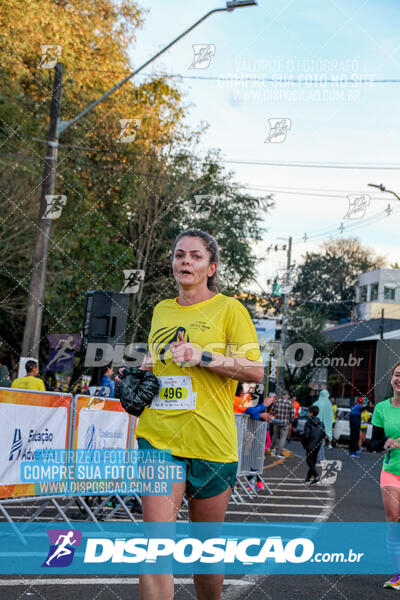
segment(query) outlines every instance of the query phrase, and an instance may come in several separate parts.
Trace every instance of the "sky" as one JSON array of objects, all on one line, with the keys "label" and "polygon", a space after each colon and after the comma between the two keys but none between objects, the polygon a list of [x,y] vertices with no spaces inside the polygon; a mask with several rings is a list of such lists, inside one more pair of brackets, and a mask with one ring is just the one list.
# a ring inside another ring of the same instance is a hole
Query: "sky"
[{"label": "sky", "polygon": [[[400,42],[398,36],[400,4],[394,0],[308,0],[304,2],[259,0],[258,5],[213,14],[147,68],[146,73],[163,72],[182,76],[176,81],[189,107],[185,121],[194,128],[204,121],[209,127],[202,140],[203,148],[220,148],[227,169],[233,172],[236,181],[254,195],[274,194],[275,207],[265,218],[265,238],[257,248],[257,254],[263,258],[258,275],[260,288],[265,289],[266,279],[274,276],[275,270],[286,267],[286,252],[267,252],[268,246],[293,236],[293,261],[298,265],[306,251],[315,251],[325,239],[355,236],[392,262],[400,259],[397,247],[400,202],[393,195],[368,187],[368,183],[383,184],[400,195],[400,156],[398,138],[400,115],[398,99],[400,91]],[[211,9],[226,6],[222,0],[142,0],[139,5],[148,11],[142,28],[129,52],[133,67],[137,67]],[[197,44],[209,48],[209,60],[197,61],[193,47]],[[287,166],[287,163],[310,163],[315,166]],[[359,207],[348,216],[350,201]],[[398,83],[378,82],[397,78]],[[282,166],[255,163],[286,163]],[[320,165],[335,165],[341,168],[327,168]],[[367,168],[348,168],[361,165]]]}]

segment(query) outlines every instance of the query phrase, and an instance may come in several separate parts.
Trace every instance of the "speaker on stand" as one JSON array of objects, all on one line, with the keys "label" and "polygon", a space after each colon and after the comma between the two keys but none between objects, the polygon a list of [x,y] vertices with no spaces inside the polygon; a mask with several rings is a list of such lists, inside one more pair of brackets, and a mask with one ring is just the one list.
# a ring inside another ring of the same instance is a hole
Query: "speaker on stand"
[{"label": "speaker on stand", "polygon": [[99,290],[87,292],[85,306],[82,333],[82,341],[80,355],[79,374],[71,379],[71,389],[87,368],[93,368],[91,384],[98,386],[100,381],[102,367],[113,362],[116,348],[124,347],[129,307],[130,294],[110,291]]}]

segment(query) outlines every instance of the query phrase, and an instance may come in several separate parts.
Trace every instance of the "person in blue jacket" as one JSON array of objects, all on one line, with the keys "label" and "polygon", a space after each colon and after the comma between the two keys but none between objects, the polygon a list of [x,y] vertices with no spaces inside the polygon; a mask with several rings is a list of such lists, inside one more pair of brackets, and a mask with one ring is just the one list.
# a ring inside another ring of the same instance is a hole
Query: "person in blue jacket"
[{"label": "person in blue jacket", "polygon": [[274,401],[266,397],[263,402],[255,406],[252,405],[252,393],[244,394],[243,384],[239,382],[238,384],[234,401],[234,412],[238,414],[246,414],[256,420],[264,420],[268,422],[272,420],[272,416],[266,412],[267,407]]},{"label": "person in blue jacket", "polygon": [[363,410],[363,406],[364,402],[362,397],[358,397],[356,402],[353,406],[350,411],[350,430],[349,451],[349,455],[355,458],[359,458],[359,441],[361,421],[361,413]]},{"label": "person in blue jacket", "polygon": [[109,394],[103,393],[103,390],[101,390],[101,395],[106,397],[106,395],[110,398],[114,398],[115,386],[115,381],[111,377],[113,373],[113,370],[111,366],[102,367],[101,374],[100,382],[99,384],[101,388],[109,388]]}]

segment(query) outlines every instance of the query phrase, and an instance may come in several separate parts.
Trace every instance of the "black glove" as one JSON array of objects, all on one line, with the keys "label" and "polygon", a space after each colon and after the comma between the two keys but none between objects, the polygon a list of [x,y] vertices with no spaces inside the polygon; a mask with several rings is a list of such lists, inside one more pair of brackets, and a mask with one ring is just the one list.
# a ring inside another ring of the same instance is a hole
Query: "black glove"
[{"label": "black glove", "polygon": [[154,397],[157,393],[160,385],[158,379],[150,371],[141,370],[136,367],[128,367],[120,370],[118,376],[120,380],[119,387],[120,399],[123,409],[130,414],[138,417],[143,412],[144,408],[150,405]]}]

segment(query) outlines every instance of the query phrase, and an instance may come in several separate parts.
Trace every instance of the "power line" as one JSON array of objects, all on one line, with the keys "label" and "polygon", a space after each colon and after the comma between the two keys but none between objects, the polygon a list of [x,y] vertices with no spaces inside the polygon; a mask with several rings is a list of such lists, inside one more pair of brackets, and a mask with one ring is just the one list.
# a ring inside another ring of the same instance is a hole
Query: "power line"
[{"label": "power line", "polygon": [[[351,78],[339,79],[322,79],[318,76],[314,79],[290,78],[283,78],[284,73],[280,73],[273,77],[253,77],[243,76],[227,77],[219,75],[214,76],[185,75],[178,73],[142,73],[137,74],[142,77],[171,78],[175,78],[204,81],[228,81],[246,82],[250,81],[259,82],[264,82],[277,84],[281,83],[310,84],[318,84],[322,85],[329,84],[343,85],[343,83],[356,84],[361,86],[368,83],[387,84],[400,83],[400,79],[396,78],[389,78],[375,79],[371,78],[357,79]],[[67,72],[82,71],[106,73],[125,74],[129,72],[129,69],[121,70],[115,70],[109,69],[107,70],[79,67],[71,69]]]},{"label": "power line", "polygon": [[[313,168],[328,168],[361,169],[382,169],[393,170],[400,169],[400,165],[376,165],[365,163],[356,163],[353,165],[349,165],[346,163],[315,163],[311,162],[307,163],[293,162],[287,162],[283,163],[275,162],[267,162],[251,160],[251,161],[228,159],[219,159],[224,163],[258,165],[281,166]],[[85,151],[90,151],[106,153],[115,153],[116,151],[93,148],[59,143],[59,146],[77,149]],[[193,155],[179,153],[177,157],[189,157]],[[33,140],[43,143],[46,142],[38,138],[32,138]],[[215,164],[211,162],[206,162],[203,164]],[[267,189],[273,191],[272,187]],[[335,190],[326,190],[330,192]],[[246,188],[250,186],[242,186]],[[256,187],[252,188],[249,189],[256,189]],[[171,156],[172,159],[176,157]],[[297,188],[291,188],[294,190]],[[342,191],[346,193],[350,192]]]},{"label": "power line", "polygon": [[[261,77],[249,77],[248,75],[238,76],[231,76],[225,77],[220,75],[216,76],[210,75],[206,76],[196,75],[184,75],[180,73],[149,73],[143,72],[136,75],[142,77],[158,77],[177,78],[193,80],[216,81],[241,81],[245,82],[249,81],[273,83],[276,84],[280,82],[285,83],[308,84],[334,84],[353,83],[359,85],[364,83],[385,84],[400,83],[400,79],[392,77],[377,79],[372,78],[365,75],[358,78],[343,78],[344,73],[339,73],[338,78],[324,79],[320,79],[324,74],[317,75],[307,79],[296,77],[284,78],[285,73],[281,72],[276,73],[274,77],[269,77],[265,76]],[[82,67],[67,68],[69,73],[77,71],[120,74],[125,75],[129,74],[132,68],[129,64],[125,69],[105,69]],[[15,60],[10,61],[3,61],[3,64],[15,64]],[[16,53],[9,50],[8,53],[11,56],[20,56]],[[38,65],[25,65],[26,68],[37,68]]]},{"label": "power line", "polygon": [[251,78],[246,76],[242,77],[206,76],[195,76],[176,74],[147,74],[143,73],[143,75],[186,79],[212,81],[221,81],[225,82],[236,81],[245,83],[249,81],[279,84],[293,83],[298,84],[318,84],[322,85],[329,84],[338,84],[343,85],[343,83],[356,84],[361,86],[368,83],[377,83],[381,84],[394,83],[400,83],[400,79],[373,79],[367,78],[358,80],[353,78],[337,79],[323,79],[319,78],[306,80],[301,78],[279,78],[279,76],[275,77],[255,77]]},{"label": "power line", "polygon": [[290,162],[256,161],[258,160],[245,160],[221,159],[221,162],[233,164],[241,164],[257,166],[269,166],[288,167],[311,168],[336,169],[352,169],[356,170],[360,169],[373,170],[395,170],[400,169],[400,165],[377,165],[365,163],[355,163],[351,165],[347,163],[329,163],[305,162],[303,163],[294,161]]},{"label": "power line", "polygon": [[[355,230],[362,228],[368,227],[370,225],[388,217],[388,215],[378,213],[366,219],[359,219],[360,222],[347,225],[343,230],[343,234],[346,233],[351,233]],[[337,235],[339,230],[338,225],[337,227],[314,234],[307,235],[309,241],[313,241],[330,236]],[[297,244],[302,242],[300,240],[304,242],[303,238],[298,238],[293,242]],[[398,209],[391,212],[395,213],[400,213],[400,206]]]},{"label": "power line", "polygon": [[[310,196],[323,197],[338,198],[345,199],[350,192],[343,192],[343,195],[335,194],[329,194],[314,192],[307,192],[287,191],[278,189],[274,190],[267,188],[264,190],[251,186],[249,186],[248,189],[258,192],[269,192],[272,194],[280,194],[297,195]],[[373,200],[382,200],[386,202],[389,200],[383,197],[375,197],[369,196]],[[362,192],[355,192],[361,195],[366,193]]]},{"label": "power line", "polygon": [[[343,194],[352,193],[348,190],[328,188],[321,188],[301,187],[279,186],[271,186],[261,185],[259,186],[248,186],[254,189],[260,188],[273,191],[275,190],[279,191],[283,189],[287,190],[296,191],[302,191],[309,192],[307,191],[327,192],[331,193],[332,192],[345,193]],[[357,191],[354,193],[358,193]]]}]

